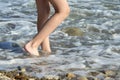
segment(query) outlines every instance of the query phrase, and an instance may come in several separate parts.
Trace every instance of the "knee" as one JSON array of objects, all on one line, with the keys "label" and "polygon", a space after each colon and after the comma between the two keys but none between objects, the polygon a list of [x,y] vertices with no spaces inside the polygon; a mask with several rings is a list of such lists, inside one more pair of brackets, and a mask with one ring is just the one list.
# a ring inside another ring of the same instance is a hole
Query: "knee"
[{"label": "knee", "polygon": [[65,9],[63,13],[65,13],[63,14],[67,16],[65,17],[69,16],[70,12],[70,8],[69,7]]},{"label": "knee", "polygon": [[61,16],[65,18],[69,16],[70,12],[70,8],[68,7],[65,8],[60,10],[59,9],[54,11],[56,12],[54,13],[57,13],[61,15]]}]

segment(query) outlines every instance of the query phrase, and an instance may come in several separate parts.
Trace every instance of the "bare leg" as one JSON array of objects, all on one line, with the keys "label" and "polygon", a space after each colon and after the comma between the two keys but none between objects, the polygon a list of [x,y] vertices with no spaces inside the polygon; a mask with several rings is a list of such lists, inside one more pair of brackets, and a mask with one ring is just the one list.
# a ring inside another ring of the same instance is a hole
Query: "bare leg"
[{"label": "bare leg", "polygon": [[[49,1],[47,0],[36,0],[36,6],[37,4],[36,8],[37,7],[38,18],[37,22],[37,26],[38,34],[42,29],[44,24],[48,19],[50,11]],[[42,50],[45,51],[49,52],[50,54],[51,51],[49,39],[49,36],[47,37],[42,41],[41,46]]]},{"label": "bare leg", "polygon": [[50,33],[54,31],[57,27],[68,15],[70,10],[68,5],[67,0],[49,0],[47,1],[51,1],[50,2],[53,6],[55,10],[55,14],[44,24],[42,30],[32,39],[34,40],[32,40],[26,44],[25,48],[31,55],[35,55],[38,56],[39,55],[38,50],[39,45],[42,43],[45,38],[49,36]]}]

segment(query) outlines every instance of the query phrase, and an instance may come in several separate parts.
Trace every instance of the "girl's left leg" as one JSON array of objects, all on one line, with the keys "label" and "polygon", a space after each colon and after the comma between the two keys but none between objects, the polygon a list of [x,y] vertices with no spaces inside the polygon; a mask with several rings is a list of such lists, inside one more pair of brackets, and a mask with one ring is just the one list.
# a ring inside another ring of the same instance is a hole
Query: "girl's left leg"
[{"label": "girl's left leg", "polygon": [[[37,27],[38,33],[42,30],[43,26],[46,22],[48,19],[50,11],[49,1],[47,0],[36,0],[36,5],[38,17],[37,15]],[[46,51],[50,53],[51,51],[49,39],[49,36],[48,36],[40,43],[42,44],[39,44],[44,52],[45,51]],[[25,50],[28,51],[29,54],[32,55],[39,56],[38,49],[37,51],[38,46],[37,48],[33,47],[32,49],[32,46],[30,42],[28,42],[24,47]]]},{"label": "girl's left leg", "polygon": [[[42,30],[43,26],[48,19],[50,12],[50,6],[48,0],[36,0],[36,4],[38,16],[37,21],[37,27],[38,33]],[[49,36],[47,37],[43,40],[41,44],[40,44],[43,51],[47,51],[47,52],[51,53],[50,43],[49,40]]]}]

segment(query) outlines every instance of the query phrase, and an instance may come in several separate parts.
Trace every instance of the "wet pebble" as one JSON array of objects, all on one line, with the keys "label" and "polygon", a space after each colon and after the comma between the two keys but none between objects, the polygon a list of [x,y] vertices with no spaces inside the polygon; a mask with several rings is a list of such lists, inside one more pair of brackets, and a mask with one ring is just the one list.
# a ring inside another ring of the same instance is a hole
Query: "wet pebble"
[{"label": "wet pebble", "polygon": [[95,76],[99,75],[100,73],[101,72],[93,71],[91,72],[89,72],[88,75]]},{"label": "wet pebble", "polygon": [[12,80],[10,78],[6,76],[2,73],[0,73],[0,80]]},{"label": "wet pebble", "polygon": [[110,77],[107,77],[103,80],[116,80]]},{"label": "wet pebble", "polygon": [[51,75],[47,75],[43,77],[42,80],[59,80],[61,78],[59,76]]},{"label": "wet pebble", "polygon": [[69,73],[65,76],[69,79],[71,79],[76,77],[76,75],[72,73]]},{"label": "wet pebble", "polygon": [[116,73],[115,71],[110,70],[106,70],[105,73],[106,76],[109,77],[115,77]]},{"label": "wet pebble", "polygon": [[105,75],[102,73],[99,74],[95,77],[99,80],[104,80],[105,79]]},{"label": "wet pebble", "polygon": [[89,80],[87,77],[83,76],[82,76],[77,79],[79,80]]}]

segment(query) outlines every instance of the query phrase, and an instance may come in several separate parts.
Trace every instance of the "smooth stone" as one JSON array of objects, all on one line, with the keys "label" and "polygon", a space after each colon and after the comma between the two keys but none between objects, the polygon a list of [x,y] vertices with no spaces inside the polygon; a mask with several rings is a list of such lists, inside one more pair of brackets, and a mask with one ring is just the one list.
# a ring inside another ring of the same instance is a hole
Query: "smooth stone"
[{"label": "smooth stone", "polygon": [[22,48],[19,46],[20,45],[14,42],[0,42],[0,48],[3,49],[7,49],[12,51],[13,52],[19,53],[23,52]]},{"label": "smooth stone", "polygon": [[51,75],[47,75],[43,77],[42,80],[59,80],[61,78],[59,76]]},{"label": "smooth stone", "polygon": [[96,71],[91,71],[93,72],[89,72],[88,75],[92,76],[96,76],[100,74],[100,72]]},{"label": "smooth stone", "polygon": [[83,76],[82,76],[77,79],[79,80],[89,80],[87,77]]},{"label": "smooth stone", "polygon": [[80,28],[76,27],[65,27],[67,28],[63,28],[62,31],[66,33],[70,36],[83,36],[84,34],[84,33]]},{"label": "smooth stone", "polygon": [[6,76],[2,73],[0,73],[0,80],[12,80]]},{"label": "smooth stone", "polygon": [[30,78],[29,80],[36,80],[34,78]]},{"label": "smooth stone", "polygon": [[97,77],[90,76],[86,78],[89,80],[102,80],[97,78],[95,78]]},{"label": "smooth stone", "polygon": [[107,77],[103,80],[116,80],[110,77]]},{"label": "smooth stone", "polygon": [[76,75],[72,73],[69,73],[65,76],[69,79],[71,79],[76,77]]},{"label": "smooth stone", "polygon": [[116,76],[116,72],[111,70],[106,70],[105,73],[106,77],[115,77]]},{"label": "smooth stone", "polygon": [[98,80],[104,80],[105,76],[103,73],[98,74],[96,77]]}]

